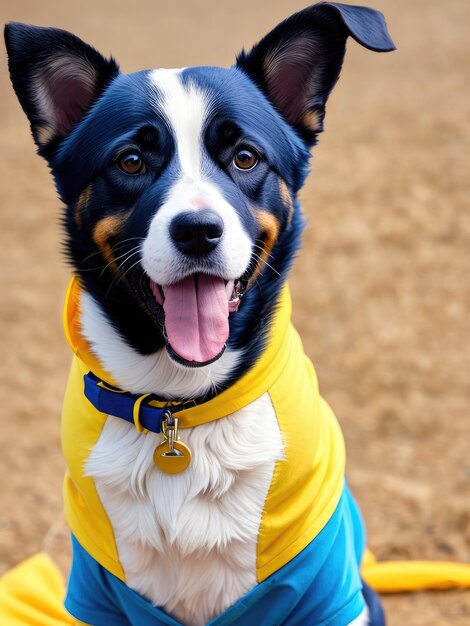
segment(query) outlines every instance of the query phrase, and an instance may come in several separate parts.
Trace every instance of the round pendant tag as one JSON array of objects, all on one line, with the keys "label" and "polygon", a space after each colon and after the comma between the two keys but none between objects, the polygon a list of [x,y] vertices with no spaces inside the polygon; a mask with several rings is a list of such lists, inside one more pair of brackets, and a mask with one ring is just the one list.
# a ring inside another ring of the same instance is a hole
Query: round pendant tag
[{"label": "round pendant tag", "polygon": [[165,473],[174,474],[182,472],[187,469],[191,460],[191,451],[185,444],[180,441],[174,441],[173,446],[173,451],[170,450],[169,442],[165,440],[156,447],[153,458],[156,467]]}]

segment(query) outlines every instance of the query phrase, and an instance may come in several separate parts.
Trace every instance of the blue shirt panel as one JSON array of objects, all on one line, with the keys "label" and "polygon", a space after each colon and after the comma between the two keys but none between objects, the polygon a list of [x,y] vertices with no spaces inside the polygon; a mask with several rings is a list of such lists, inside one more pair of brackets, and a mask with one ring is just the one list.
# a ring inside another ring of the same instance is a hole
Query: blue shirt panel
[{"label": "blue shirt panel", "polygon": [[[315,539],[293,559],[272,575],[256,586],[220,615],[209,622],[207,626],[297,626],[346,626],[360,614],[366,605],[361,592],[362,584],[359,573],[359,567],[365,547],[365,531],[360,512],[346,484],[342,496],[332,517]],[[73,559],[65,603],[66,608],[76,619],[95,626],[183,626],[178,621],[134,591],[94,560],[72,535]]]}]

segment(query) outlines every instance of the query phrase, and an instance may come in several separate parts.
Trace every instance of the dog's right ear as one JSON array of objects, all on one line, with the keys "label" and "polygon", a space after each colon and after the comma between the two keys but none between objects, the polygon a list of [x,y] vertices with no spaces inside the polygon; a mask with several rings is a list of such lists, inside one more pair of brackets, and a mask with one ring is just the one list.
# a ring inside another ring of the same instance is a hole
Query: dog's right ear
[{"label": "dog's right ear", "polygon": [[29,119],[34,139],[39,148],[38,152],[46,158],[50,158],[61,139],[67,136],[77,122],[79,122],[100,94],[119,72],[119,68],[114,60],[105,58],[93,48],[69,32],[60,29],[39,27],[14,22],[6,25],[5,36],[11,80],[21,105]]}]

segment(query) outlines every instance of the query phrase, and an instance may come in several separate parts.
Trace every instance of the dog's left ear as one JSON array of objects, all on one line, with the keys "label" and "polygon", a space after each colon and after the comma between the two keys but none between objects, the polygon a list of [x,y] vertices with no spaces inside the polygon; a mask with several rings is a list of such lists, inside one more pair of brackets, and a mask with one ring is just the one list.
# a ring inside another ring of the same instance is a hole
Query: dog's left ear
[{"label": "dog's left ear", "polygon": [[371,50],[380,52],[393,51],[395,47],[388,32],[383,14],[371,8],[345,5],[331,2],[324,2],[305,9],[293,15],[281,23],[269,33],[247,54],[244,50],[237,58],[237,64],[265,93],[278,110],[309,144],[313,143],[316,134],[322,131],[326,101],[339,76],[344,56],[347,37],[351,35],[358,43]]},{"label": "dog's left ear", "polygon": [[119,72],[119,68],[113,59],[106,59],[97,51],[74,35],[61,29],[39,27],[15,22],[5,25],[5,36],[11,80],[19,100],[30,122],[33,136],[41,154],[47,158],[51,157],[60,140],[67,136],[76,124],[80,121],[96,99]]}]

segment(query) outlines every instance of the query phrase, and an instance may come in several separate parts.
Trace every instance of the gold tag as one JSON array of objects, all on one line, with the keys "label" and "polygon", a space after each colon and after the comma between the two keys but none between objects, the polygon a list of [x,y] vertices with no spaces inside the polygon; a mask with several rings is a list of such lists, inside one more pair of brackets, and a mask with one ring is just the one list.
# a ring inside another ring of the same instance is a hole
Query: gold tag
[{"label": "gold tag", "polygon": [[173,442],[173,450],[171,450],[169,441],[166,439],[160,443],[155,450],[153,458],[155,466],[162,471],[166,473],[173,474],[180,473],[187,469],[191,460],[191,452],[188,446],[178,440]]}]

